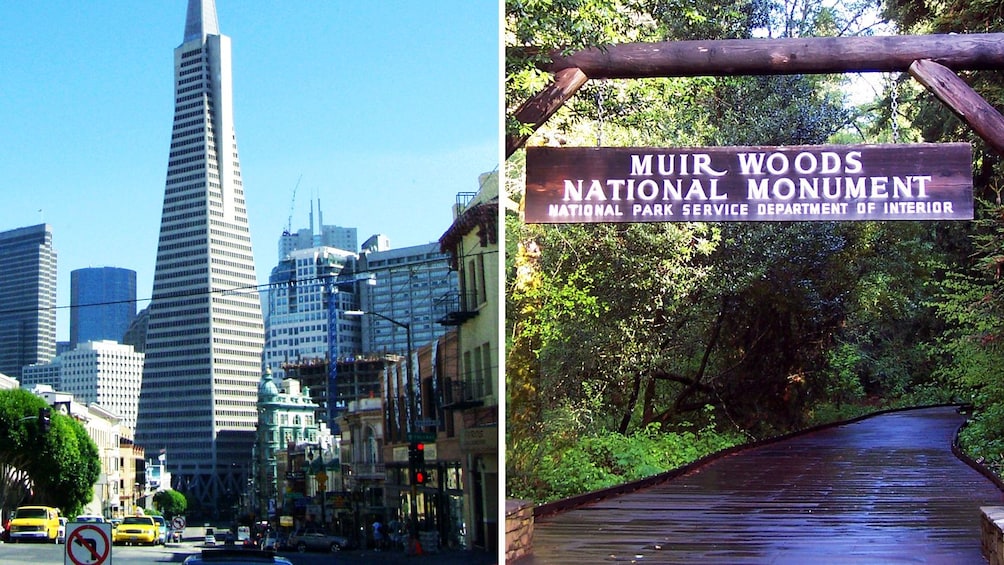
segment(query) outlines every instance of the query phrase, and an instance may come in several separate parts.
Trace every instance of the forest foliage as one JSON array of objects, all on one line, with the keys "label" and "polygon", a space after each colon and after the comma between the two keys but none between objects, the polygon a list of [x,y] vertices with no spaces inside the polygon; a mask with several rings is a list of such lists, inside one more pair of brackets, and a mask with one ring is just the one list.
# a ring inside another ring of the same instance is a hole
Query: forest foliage
[{"label": "forest foliage", "polygon": [[[672,147],[892,142],[897,141],[972,141],[974,148],[974,183],[980,204],[975,222],[861,222],[527,225],[513,213],[506,218],[507,436],[507,495],[540,501],[551,500],[660,472],[735,443],[760,439],[876,407],[964,400],[976,405],[976,416],[963,437],[975,455],[1004,464],[1004,384],[995,382],[1002,342],[999,277],[1004,260],[999,160],[954,116],[906,75],[886,75],[879,90],[863,100],[850,98],[853,75],[796,75],[591,81],[528,141],[528,145],[583,145]],[[506,5],[506,100],[508,116],[551,79],[538,66],[549,54],[631,41],[851,35],[855,34],[993,31],[1001,20],[978,21],[972,4],[957,3],[934,15],[920,1],[901,3],[746,0],[725,5],[694,0],[509,0]],[[1004,102],[998,82],[990,72],[963,75],[993,104]],[[508,197],[519,202],[524,165],[521,151],[506,162]],[[508,121],[511,132],[524,126]]]}]

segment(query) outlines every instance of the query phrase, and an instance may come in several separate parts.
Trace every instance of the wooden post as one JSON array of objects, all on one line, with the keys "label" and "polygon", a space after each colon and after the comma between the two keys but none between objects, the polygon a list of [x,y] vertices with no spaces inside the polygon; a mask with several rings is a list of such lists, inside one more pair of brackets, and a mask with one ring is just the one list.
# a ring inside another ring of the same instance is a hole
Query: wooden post
[{"label": "wooden post", "polygon": [[949,68],[929,60],[917,60],[910,66],[909,71],[912,76],[927,88],[966,123],[999,154],[1004,155],[1004,117]]},{"label": "wooden post", "polygon": [[[529,131],[506,136],[506,158],[510,156],[544,123],[591,78],[625,78],[843,73],[848,72],[910,72],[919,80],[922,75],[938,73],[942,81],[951,81],[931,66],[936,65],[948,70],[1004,70],[1004,33],[914,36],[837,37],[731,40],[701,40],[622,44],[582,50],[567,56],[555,56],[545,70],[555,73],[555,80],[549,87],[520,106],[515,115],[518,121],[529,126]],[[956,76],[957,83],[944,82],[939,86],[924,84],[957,113],[1000,154],[1004,155],[1004,132],[994,110]],[[960,84],[965,90],[961,100],[952,101],[951,89],[958,89]],[[914,62],[928,60],[915,68]]]},{"label": "wooden post", "polygon": [[819,74],[853,72],[905,72],[913,62],[919,59],[930,59],[956,70],[990,70],[1004,68],[1004,33],[987,34],[849,37],[822,37],[734,40],[699,40],[621,44],[582,50],[564,57],[555,56],[545,70],[556,72],[566,68],[578,68],[591,79],[618,78],[797,74]]},{"label": "wooden post", "polygon": [[530,135],[542,125],[569,99],[585,84],[588,78],[582,71],[576,68],[566,68],[556,72],[554,80],[545,90],[523,103],[517,110],[515,116],[520,123],[531,125],[530,133],[506,134],[506,157],[511,156],[513,152],[524,144]]}]

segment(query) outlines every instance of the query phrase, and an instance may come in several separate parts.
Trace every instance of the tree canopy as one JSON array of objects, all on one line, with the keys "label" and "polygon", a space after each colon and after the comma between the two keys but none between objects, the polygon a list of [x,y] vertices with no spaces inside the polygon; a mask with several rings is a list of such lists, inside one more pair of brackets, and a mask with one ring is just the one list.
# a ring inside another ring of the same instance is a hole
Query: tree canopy
[{"label": "tree canopy", "polygon": [[0,437],[0,503],[7,511],[27,502],[61,508],[64,515],[76,515],[93,498],[93,485],[99,478],[101,469],[98,449],[81,424],[71,417],[52,411],[49,430],[44,432],[39,419],[39,410],[49,406],[44,401],[24,389],[0,391],[0,428],[8,431]]}]

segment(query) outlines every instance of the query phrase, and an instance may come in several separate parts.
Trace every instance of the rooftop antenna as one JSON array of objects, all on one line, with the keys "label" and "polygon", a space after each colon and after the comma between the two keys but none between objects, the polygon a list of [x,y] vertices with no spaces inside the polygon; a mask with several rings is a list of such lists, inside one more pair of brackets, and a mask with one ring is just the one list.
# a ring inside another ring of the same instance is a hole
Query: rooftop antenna
[{"label": "rooftop antenna", "polygon": [[291,235],[291,225],[295,202],[296,193],[302,179],[302,173],[298,179],[293,191],[291,200],[290,209],[288,217],[286,230],[284,231],[284,235]]}]

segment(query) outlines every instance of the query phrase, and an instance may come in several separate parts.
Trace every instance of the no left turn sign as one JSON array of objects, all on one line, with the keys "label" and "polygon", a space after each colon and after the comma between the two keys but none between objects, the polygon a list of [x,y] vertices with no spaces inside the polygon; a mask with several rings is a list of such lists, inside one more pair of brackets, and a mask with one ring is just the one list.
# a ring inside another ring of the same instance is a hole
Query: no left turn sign
[{"label": "no left turn sign", "polygon": [[67,531],[65,541],[65,550],[64,565],[104,565],[111,564],[111,524],[103,523],[72,522],[67,524]]}]

